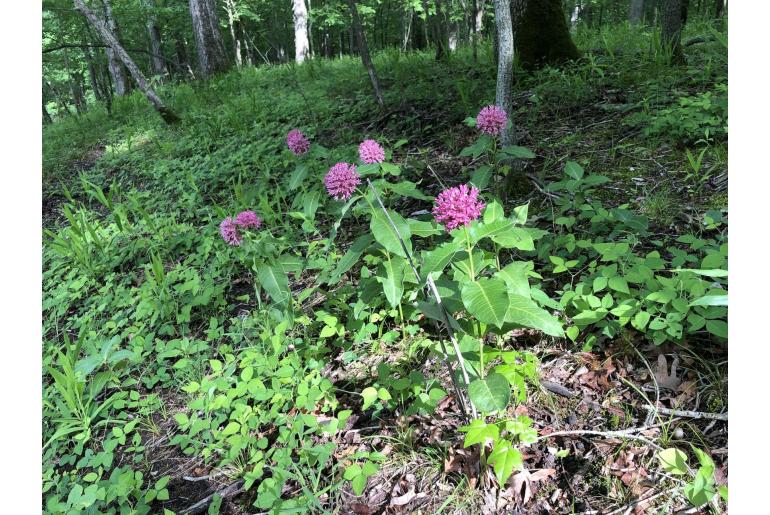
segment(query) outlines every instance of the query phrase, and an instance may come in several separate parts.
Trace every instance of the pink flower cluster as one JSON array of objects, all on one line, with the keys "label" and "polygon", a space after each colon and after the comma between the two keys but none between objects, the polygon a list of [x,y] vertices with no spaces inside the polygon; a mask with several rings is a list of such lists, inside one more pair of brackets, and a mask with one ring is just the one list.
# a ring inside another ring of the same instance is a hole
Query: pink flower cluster
[{"label": "pink flower cluster", "polygon": [[297,155],[305,154],[309,149],[310,143],[306,136],[298,129],[293,129],[287,133],[286,141],[287,145],[291,152]]},{"label": "pink flower cluster", "polygon": [[238,214],[235,218],[235,224],[243,228],[249,228],[258,229],[262,224],[262,220],[255,212],[250,210],[246,210]]},{"label": "pink flower cluster", "polygon": [[254,211],[248,210],[240,213],[234,218],[228,216],[221,222],[219,228],[220,234],[226,243],[233,246],[237,246],[242,245],[243,237],[239,229],[257,229],[263,224],[261,219]]},{"label": "pink flower cluster", "polygon": [[497,106],[493,105],[489,105],[481,109],[476,120],[476,126],[481,132],[489,135],[496,136],[504,129],[507,122],[507,115],[505,111]]},{"label": "pink flower cluster", "polygon": [[359,155],[362,161],[367,164],[382,163],[385,158],[384,149],[374,140],[368,139],[359,144]]},{"label": "pink flower cluster", "polygon": [[347,163],[341,162],[334,165],[328,172],[324,178],[324,182],[329,195],[338,200],[346,199],[350,198],[355,191],[356,187],[361,181],[360,176],[356,170],[355,165]]},{"label": "pink flower cluster", "polygon": [[448,231],[450,231],[461,225],[467,226],[474,220],[480,216],[485,204],[478,199],[479,190],[473,186],[469,189],[468,185],[463,184],[459,186],[448,189],[440,193],[436,200],[433,213],[438,223],[443,223]]}]

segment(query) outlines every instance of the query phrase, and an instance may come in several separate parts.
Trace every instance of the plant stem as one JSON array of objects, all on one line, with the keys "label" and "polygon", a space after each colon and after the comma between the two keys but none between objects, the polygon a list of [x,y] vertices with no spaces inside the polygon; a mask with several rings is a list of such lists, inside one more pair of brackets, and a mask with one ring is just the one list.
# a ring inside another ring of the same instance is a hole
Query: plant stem
[{"label": "plant stem", "polygon": [[[471,242],[469,231],[467,226],[465,226],[466,241],[470,267],[470,275],[471,281],[476,282],[476,277],[473,260],[473,246]],[[476,319],[476,326],[479,339],[479,346],[480,364],[479,368],[480,378],[484,379],[483,354],[483,336],[481,332],[481,323]]]},{"label": "plant stem", "polygon": [[469,258],[470,268],[470,275],[471,281],[475,281],[475,273],[472,253],[473,249],[471,242],[470,237],[469,231],[467,226],[465,226],[466,246]]}]

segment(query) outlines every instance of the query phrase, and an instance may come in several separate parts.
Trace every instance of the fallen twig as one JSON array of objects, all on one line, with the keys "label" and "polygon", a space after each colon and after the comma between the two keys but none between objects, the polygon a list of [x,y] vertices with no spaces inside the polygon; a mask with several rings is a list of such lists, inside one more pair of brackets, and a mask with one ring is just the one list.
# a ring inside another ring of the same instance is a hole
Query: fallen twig
[{"label": "fallen twig", "polygon": [[184,510],[180,512],[183,515],[195,515],[203,512],[213,500],[214,496],[218,494],[221,498],[225,499],[236,496],[243,490],[244,483],[243,479],[231,484],[224,488],[213,493]]},{"label": "fallen twig", "polygon": [[650,429],[650,427],[642,427],[618,431],[605,431],[607,432],[588,430],[577,430],[559,431],[538,437],[535,442],[558,436],[600,436],[606,438],[622,438],[642,441],[658,450],[663,450],[663,448],[647,438],[634,433],[636,433]]},{"label": "fallen twig", "polygon": [[214,479],[221,476],[225,475],[224,472],[220,472],[216,473],[202,476],[183,476],[183,479],[190,482],[197,482],[201,481]]},{"label": "fallen twig", "polygon": [[607,515],[614,515],[620,513],[631,513],[634,508],[640,504],[651,501],[657,498],[668,494],[672,494],[676,493],[681,490],[681,487],[677,487],[669,490],[666,490],[650,496],[638,499],[632,502],[628,505],[617,509],[613,511],[606,514]]},{"label": "fallen twig", "polygon": [[576,393],[557,383],[549,381],[541,380],[540,385],[545,389],[553,393],[566,397],[574,397]]},{"label": "fallen twig", "polygon": [[[656,408],[659,413],[681,417],[699,419],[706,419],[724,421],[728,421],[728,413],[711,413],[694,411],[684,410],[680,410],[665,408]],[[644,406],[644,409],[651,411],[656,409],[650,406]]]}]

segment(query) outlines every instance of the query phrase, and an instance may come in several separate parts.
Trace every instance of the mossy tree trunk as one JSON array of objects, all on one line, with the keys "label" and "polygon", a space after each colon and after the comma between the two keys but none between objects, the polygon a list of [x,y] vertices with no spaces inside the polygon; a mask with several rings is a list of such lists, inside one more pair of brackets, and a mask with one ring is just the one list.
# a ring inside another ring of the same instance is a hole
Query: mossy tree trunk
[{"label": "mossy tree trunk", "polygon": [[[579,58],[580,54],[571,39],[569,29],[561,0],[526,0],[521,2],[521,16],[513,12],[515,41],[519,63],[526,69],[534,69],[547,64],[554,64]],[[512,2],[515,8],[517,2]]]}]

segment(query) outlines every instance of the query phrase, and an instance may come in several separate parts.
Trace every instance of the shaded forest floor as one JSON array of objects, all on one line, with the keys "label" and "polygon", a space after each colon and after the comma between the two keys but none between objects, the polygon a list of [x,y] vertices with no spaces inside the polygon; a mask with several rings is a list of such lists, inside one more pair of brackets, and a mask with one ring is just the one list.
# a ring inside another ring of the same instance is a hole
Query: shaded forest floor
[{"label": "shaded forest floor", "polygon": [[[449,396],[440,403],[434,416],[362,412],[360,397],[343,393],[362,390],[381,361],[411,367],[449,384],[442,367],[408,347],[408,340],[380,342],[367,358],[348,364],[341,354],[332,356],[324,372],[339,390],[340,405],[354,413],[332,438],[339,463],[359,451],[379,451],[387,457],[360,498],[347,485],[320,496],[321,504],[341,513],[672,513],[690,507],[682,495],[666,495],[678,479],[658,472],[655,446],[689,442],[712,451],[720,484],[727,482],[727,422],[665,415],[653,421],[647,408],[655,398],[662,408],[727,414],[727,347],[694,341],[656,346],[632,332],[590,347],[523,331],[505,340],[511,348],[532,350],[539,358],[540,382],[512,414],[529,416],[541,436],[557,431],[619,431],[642,427],[634,439],[581,435],[541,440],[527,449],[526,468],[502,489],[495,488],[491,472],[479,471],[478,456],[462,446],[460,411]],[[250,178],[284,172],[283,138],[288,128],[301,127],[333,153],[353,148],[364,136],[377,137],[388,147],[405,138],[397,161],[404,175],[432,196],[442,188],[431,179],[436,173],[447,186],[465,182],[473,161],[456,156],[476,137],[463,121],[494,100],[494,68],[488,47],[482,45],[477,63],[464,48],[444,63],[435,62],[429,53],[384,52],[374,58],[386,92],[384,110],[374,106],[360,61],[349,59],[243,70],[203,83],[161,86],[160,93],[184,120],[178,128],[164,127],[138,94],[116,101],[112,117],[95,107],[83,117],[63,120],[44,130],[43,225],[54,232],[69,224],[62,208],[68,201],[85,204],[98,219],[109,211],[96,200],[88,181],[106,190],[114,183],[117,197],[197,230],[213,224],[239,186],[245,199],[265,188]],[[552,207],[543,185],[559,179],[568,159],[612,180],[600,189],[606,206],[626,205],[649,218],[656,238],[668,239],[694,230],[706,215],[726,217],[727,157],[726,115],[727,51],[703,26],[694,26],[686,36],[706,34],[706,42],[685,47],[687,65],[669,66],[651,50],[651,34],[624,30],[577,34],[576,41],[586,56],[579,63],[516,75],[516,111],[513,116],[519,143],[537,154],[523,169],[509,200],[511,206],[528,203],[535,220]],[[172,441],[178,430],[175,414],[188,413],[182,378],[122,387],[138,389],[142,399],[152,399],[140,434],[142,453],[116,455],[115,466],[131,463],[153,477],[170,476],[168,500],[157,504],[177,513],[233,483],[231,470],[216,470],[200,456],[184,454]],[[71,288],[65,303],[60,287],[62,264],[44,249],[44,360],[50,362],[64,332],[76,335],[84,317],[110,321],[109,313],[85,313],[84,297],[105,294],[98,279],[88,292]],[[230,488],[219,513],[252,513],[253,493]],[[186,324],[182,334],[205,339],[210,316]],[[225,317],[235,317],[241,307],[235,287],[219,309]],[[163,374],[151,366],[135,365],[120,380]],[[117,273],[139,275],[147,256],[137,255]],[[706,148],[697,171],[688,159],[687,150],[695,157]],[[44,469],[62,457],[50,451],[44,455]],[[302,488],[293,483],[282,493],[289,498]]]}]

